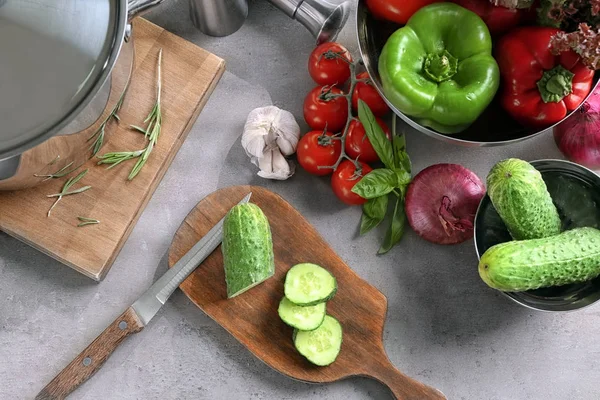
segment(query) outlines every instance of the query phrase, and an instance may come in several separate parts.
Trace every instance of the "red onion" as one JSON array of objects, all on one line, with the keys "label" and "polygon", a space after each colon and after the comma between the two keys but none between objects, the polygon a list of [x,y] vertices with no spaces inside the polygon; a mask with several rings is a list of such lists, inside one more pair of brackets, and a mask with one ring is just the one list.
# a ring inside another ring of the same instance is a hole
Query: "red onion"
[{"label": "red onion", "polygon": [[554,137],[557,145],[562,154],[570,160],[593,169],[600,168],[600,92],[597,88],[577,111],[576,111],[554,129]]},{"label": "red onion", "polygon": [[486,191],[485,186],[479,178],[470,170],[457,164],[436,164],[425,169],[416,175],[408,187],[405,200],[405,208],[408,221],[413,230],[424,239],[437,244],[453,244],[460,243],[473,237],[474,218],[480,202]]}]

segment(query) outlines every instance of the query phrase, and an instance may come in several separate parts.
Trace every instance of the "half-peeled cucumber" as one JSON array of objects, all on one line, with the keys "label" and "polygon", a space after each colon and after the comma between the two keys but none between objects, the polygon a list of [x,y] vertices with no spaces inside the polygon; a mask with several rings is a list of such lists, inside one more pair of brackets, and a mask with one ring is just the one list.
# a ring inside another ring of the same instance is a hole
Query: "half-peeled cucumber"
[{"label": "half-peeled cucumber", "polygon": [[228,298],[235,297],[257,285],[274,275],[275,269],[272,239],[269,223],[263,211],[256,205],[251,202],[234,206],[226,215],[223,226],[223,235],[222,250]]}]

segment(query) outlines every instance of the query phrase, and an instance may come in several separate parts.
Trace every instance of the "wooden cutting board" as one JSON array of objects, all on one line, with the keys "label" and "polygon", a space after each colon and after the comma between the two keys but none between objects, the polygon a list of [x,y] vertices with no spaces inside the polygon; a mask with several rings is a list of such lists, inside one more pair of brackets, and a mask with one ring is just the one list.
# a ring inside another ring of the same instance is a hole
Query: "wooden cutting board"
[{"label": "wooden cutting board", "polygon": [[[224,71],[224,61],[216,56],[179,37],[145,20],[139,18],[134,21],[133,32],[136,59],[129,89],[119,115],[122,121],[119,125],[111,122],[106,129],[110,137],[100,154],[111,151],[136,150],[145,147],[143,135],[127,129],[128,124],[143,125],[143,120],[154,105],[156,94],[156,68],[159,49],[163,48],[162,77],[163,87],[162,96],[163,122],[161,136],[148,161],[138,176],[130,183],[126,179],[135,161],[130,161],[110,170],[96,164],[97,160],[93,159],[80,169],[90,168],[87,176],[81,181],[81,185],[91,185],[92,189],[78,195],[63,198],[48,218],[46,214],[53,201],[45,195],[60,192],[66,178],[53,180],[46,184],[31,189],[0,194],[0,230],[8,233],[95,280],[101,280],[107,273],[138,219]],[[77,216],[91,217],[102,221],[99,225],[77,228]],[[127,76],[113,76],[113,80],[124,80]]]},{"label": "wooden cutting board", "polygon": [[[232,299],[227,299],[222,255],[219,247],[179,286],[190,300],[229,332],[263,362],[285,375],[303,381],[317,383],[330,382],[353,376],[370,376],[388,386],[397,399],[408,400],[446,399],[439,391],[405,376],[392,365],[385,352],[382,341],[387,305],[387,301],[384,295],[360,277],[340,259],[313,227],[292,206],[279,196],[263,188],[254,186],[235,186],[217,191],[203,199],[189,214],[175,235],[169,254],[169,267],[173,265],[239,201],[251,191],[251,201],[261,207],[269,220],[272,232],[276,267],[275,275],[264,283]],[[277,307],[282,297],[285,274],[291,266],[302,262],[311,262],[321,265],[333,273],[338,282],[338,290],[335,296],[327,305],[327,312],[339,320],[343,328],[343,341],[340,354],[334,363],[326,367],[314,367],[295,350],[292,340],[292,329],[278,318]]]}]

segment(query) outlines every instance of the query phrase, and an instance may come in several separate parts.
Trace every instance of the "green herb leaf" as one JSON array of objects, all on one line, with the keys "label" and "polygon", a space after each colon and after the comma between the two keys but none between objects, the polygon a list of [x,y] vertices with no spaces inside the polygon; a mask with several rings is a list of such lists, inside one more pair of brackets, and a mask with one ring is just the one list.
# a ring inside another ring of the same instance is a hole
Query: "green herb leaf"
[{"label": "green herb leaf", "polygon": [[411,171],[411,162],[409,157],[406,151],[406,145],[404,135],[399,136],[394,136],[393,141],[394,163],[396,168],[401,168],[410,173]]},{"label": "green herb leaf", "polygon": [[409,184],[410,183],[412,178],[410,174],[411,173],[409,173],[403,169],[394,169],[395,176],[396,180],[396,187],[400,188],[405,186]]},{"label": "green herb leaf", "polygon": [[367,174],[358,182],[355,185],[352,189],[353,192],[366,199],[373,199],[390,193],[396,186],[397,179],[393,170],[381,168],[383,169],[376,169]]},{"label": "green herb leaf", "polygon": [[390,169],[394,167],[394,160],[392,144],[387,138],[381,127],[379,125],[375,117],[365,102],[359,99],[358,104],[358,113],[359,119],[365,129],[366,134],[375,151],[386,167]]},{"label": "green herb leaf", "polygon": [[83,227],[85,226],[98,224],[101,222],[100,221],[96,219],[78,216],[77,218],[80,222],[81,221],[77,226],[78,227]]},{"label": "green herb leaf", "polygon": [[404,230],[406,219],[404,208],[404,201],[402,197],[398,197],[395,207],[390,226],[385,236],[384,241],[377,254],[384,254],[388,252],[395,244],[399,242],[402,237]]},{"label": "green herb leaf", "polygon": [[136,125],[129,125],[130,129],[137,131],[144,134],[145,135],[149,134],[148,133],[145,129],[140,127]]},{"label": "green herb leaf", "polygon": [[370,231],[380,224],[382,220],[375,218],[370,217],[364,213],[363,213],[361,217],[360,230],[360,235],[363,235]]},{"label": "green herb leaf", "polygon": [[383,220],[385,216],[387,210],[388,200],[388,196],[386,195],[372,199],[368,200],[363,206],[363,214],[361,218],[360,232],[361,236],[374,228],[380,224]]},{"label": "green herb leaf", "polygon": [[69,195],[80,193],[91,189],[91,186],[85,186],[79,189],[69,192],[70,188],[77,183],[88,173],[88,168],[80,173],[76,176],[68,179],[65,183],[60,193],[53,195],[49,195],[46,197],[56,197],[56,200],[50,208],[47,214],[48,218],[50,216],[51,212],[57,204],[64,196]]},{"label": "green herb leaf", "polygon": [[389,196],[385,195],[368,200],[363,206],[363,210],[365,214],[373,218],[378,218],[383,219],[387,210],[388,198]]}]

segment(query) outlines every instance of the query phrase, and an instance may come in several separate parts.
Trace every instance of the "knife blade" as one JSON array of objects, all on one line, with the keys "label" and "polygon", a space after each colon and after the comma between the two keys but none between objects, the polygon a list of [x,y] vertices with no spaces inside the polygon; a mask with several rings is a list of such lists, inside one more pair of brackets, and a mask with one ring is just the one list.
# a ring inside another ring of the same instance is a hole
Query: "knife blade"
[{"label": "knife blade", "polygon": [[[207,257],[212,253],[221,242],[223,237],[223,226],[224,218],[223,218],[170,269],[142,294],[129,308],[101,333],[98,337],[65,368],[36,396],[36,400],[47,399],[63,399],[95,373],[103,364],[125,338],[134,333],[141,331],[150,321],[175,290],[200,264]],[[238,204],[248,203],[252,193],[248,193]]]},{"label": "knife blade", "polygon": [[[198,242],[168,271],[160,278],[136,301],[132,304],[132,308],[145,326],[150,321],[175,290],[204,259],[222,242],[224,217]],[[248,202],[251,196],[250,192],[237,204],[242,204]]]}]

